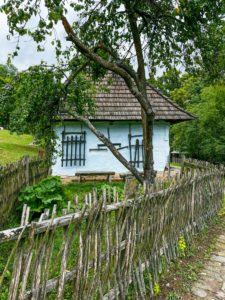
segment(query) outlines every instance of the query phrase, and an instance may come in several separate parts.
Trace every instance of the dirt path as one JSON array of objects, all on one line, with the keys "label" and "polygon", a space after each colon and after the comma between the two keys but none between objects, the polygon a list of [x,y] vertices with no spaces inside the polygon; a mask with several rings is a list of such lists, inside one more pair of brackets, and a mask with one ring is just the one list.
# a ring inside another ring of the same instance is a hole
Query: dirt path
[{"label": "dirt path", "polygon": [[192,285],[193,300],[205,299],[206,300],[221,299],[225,299],[225,235],[219,235],[214,248],[211,258],[205,262],[205,266],[200,274],[199,279]]},{"label": "dirt path", "polygon": [[159,295],[152,297],[152,299],[163,300],[199,300],[203,299],[208,300],[220,300],[225,299],[225,206],[221,211],[220,215],[200,233],[195,235],[192,243],[187,249],[185,257],[177,259],[175,262],[168,266],[159,281],[160,291]]}]

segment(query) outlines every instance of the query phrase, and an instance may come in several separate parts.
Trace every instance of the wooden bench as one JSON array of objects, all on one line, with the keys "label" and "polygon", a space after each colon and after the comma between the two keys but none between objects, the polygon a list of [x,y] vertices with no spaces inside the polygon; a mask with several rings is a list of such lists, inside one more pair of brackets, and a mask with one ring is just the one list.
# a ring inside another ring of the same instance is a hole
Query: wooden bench
[{"label": "wooden bench", "polygon": [[87,176],[107,176],[107,181],[108,179],[109,183],[111,183],[112,177],[112,175],[115,175],[115,172],[107,171],[79,171],[75,173],[75,177],[76,176],[80,177],[78,178],[78,182],[81,183],[82,179],[82,177]]}]

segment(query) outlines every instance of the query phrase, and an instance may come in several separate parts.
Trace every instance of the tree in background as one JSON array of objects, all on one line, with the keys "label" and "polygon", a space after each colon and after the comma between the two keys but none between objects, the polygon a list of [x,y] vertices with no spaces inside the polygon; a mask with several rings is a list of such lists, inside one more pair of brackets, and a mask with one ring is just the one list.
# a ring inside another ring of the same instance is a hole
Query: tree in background
[{"label": "tree in background", "polygon": [[[154,181],[152,136],[153,130],[154,113],[146,95],[146,75],[145,67],[148,66],[150,75],[154,74],[157,67],[163,67],[172,64],[182,63],[187,68],[193,68],[195,60],[207,68],[210,73],[215,60],[213,55],[219,53],[221,46],[221,41],[219,29],[223,25],[224,0],[192,0],[188,1],[158,0],[107,0],[100,1],[86,0],[72,1],[68,3],[64,1],[42,1],[8,0],[1,8],[7,14],[10,34],[29,35],[38,45],[38,50],[42,52],[44,42],[47,36],[52,34],[55,25],[61,20],[67,36],[67,48],[63,47],[61,41],[57,40],[53,41],[57,56],[64,61],[64,73],[70,73],[69,78],[66,82],[63,97],[61,93],[62,87],[54,91],[60,91],[58,98],[63,99],[68,112],[78,120],[83,121],[110,150],[119,161],[130,170],[140,182],[146,181],[150,183]],[[104,74],[106,70],[112,71],[123,78],[130,91],[141,105],[145,159],[144,164],[144,177],[122,156],[108,139],[94,127],[88,118],[89,114],[84,110],[80,110],[78,106],[72,110],[67,108],[67,102],[70,86],[74,84],[75,79],[87,64],[89,62],[92,69],[92,79]],[[37,22],[39,27],[29,28],[29,20],[33,17]],[[71,16],[75,17],[72,23],[68,21]],[[19,45],[13,55],[18,55]],[[30,94],[26,97],[31,99]],[[57,100],[57,105],[61,101]]]},{"label": "tree in background", "polygon": [[[184,122],[179,124],[173,125],[170,134],[171,149],[173,150],[187,151],[191,157],[212,162],[225,162],[225,89],[224,82],[219,79],[210,84],[208,74],[203,70],[199,72],[198,77],[191,74],[186,73],[182,75],[175,70],[171,73],[171,68],[160,77],[154,80],[154,85],[160,89],[162,82],[168,83],[165,85],[172,100],[182,107],[198,116],[198,119],[188,122]],[[174,81],[174,74],[179,74],[176,82],[179,82],[179,88],[172,84]]]},{"label": "tree in background", "polygon": [[[187,123],[178,124],[173,126],[171,131],[172,139],[172,148],[181,150],[182,151],[187,151],[191,157],[212,162],[225,162],[225,89],[225,85],[211,85],[207,87],[202,87],[198,94],[192,94],[193,98],[199,100],[194,103],[187,106],[188,110],[198,116],[198,119]],[[174,92],[175,95],[179,90]],[[190,94],[188,90],[186,94]]]},{"label": "tree in background", "polygon": [[164,71],[162,76],[156,78],[154,77],[156,76],[152,75],[149,81],[149,83],[159,89],[162,93],[170,98],[171,98],[171,91],[172,91],[181,87],[182,82],[181,77],[181,71],[177,70],[176,68],[172,66],[168,66],[168,68]]},{"label": "tree in background", "polygon": [[13,104],[12,99],[8,101],[2,101],[1,94],[4,94],[4,92],[6,89],[6,87],[15,76],[17,73],[17,68],[11,64],[7,65],[0,64],[0,125],[6,127],[6,129],[9,124],[9,114],[13,107]]},{"label": "tree in background", "polygon": [[4,85],[10,81],[10,79],[14,77],[17,73],[18,72],[16,67],[11,64],[6,65],[2,64],[0,64],[0,88]]}]

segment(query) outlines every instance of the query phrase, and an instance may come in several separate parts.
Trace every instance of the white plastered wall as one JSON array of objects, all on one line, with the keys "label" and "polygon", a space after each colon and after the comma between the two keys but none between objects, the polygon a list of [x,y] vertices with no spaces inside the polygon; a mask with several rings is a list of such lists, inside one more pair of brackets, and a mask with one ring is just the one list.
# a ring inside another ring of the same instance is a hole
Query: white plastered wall
[{"label": "white plastered wall", "polygon": [[[118,173],[126,172],[127,170],[113,155],[109,150],[103,151],[97,151],[89,150],[98,148],[98,144],[102,144],[94,134],[83,124],[79,122],[65,122],[62,126],[55,125],[54,128],[58,137],[57,147],[60,152],[62,148],[62,132],[65,128],[66,132],[86,131],[85,159],[85,165],[77,163],[76,167],[69,162],[66,167],[65,161],[63,168],[61,162],[61,157],[59,154],[53,166],[53,175],[61,175],[74,176],[76,171],[114,171]],[[114,143],[120,143],[122,148],[129,145],[128,136],[129,132],[133,135],[138,135],[142,134],[142,127],[141,122],[95,122],[95,127],[108,137],[108,130],[110,135],[110,140]],[[168,160],[169,152],[169,123],[159,121],[154,123],[153,138],[153,147],[154,169],[158,171],[163,171]],[[129,148],[125,148],[119,151],[128,161],[130,158]]]}]

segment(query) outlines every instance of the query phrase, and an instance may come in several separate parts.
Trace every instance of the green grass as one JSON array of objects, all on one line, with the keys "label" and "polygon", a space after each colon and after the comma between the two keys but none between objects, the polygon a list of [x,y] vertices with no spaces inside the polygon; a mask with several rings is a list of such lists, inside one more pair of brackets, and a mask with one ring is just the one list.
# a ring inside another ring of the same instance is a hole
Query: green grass
[{"label": "green grass", "polygon": [[64,185],[64,192],[67,200],[69,200],[73,201],[75,195],[76,197],[77,195],[80,201],[79,202],[85,199],[85,195],[92,192],[93,188],[97,188],[98,194],[98,198],[100,198],[103,189],[108,189],[106,188],[111,187],[111,199],[113,196],[113,187],[115,186],[117,190],[119,193],[119,200],[122,201],[124,195],[123,191],[124,187],[124,182],[114,182],[110,184],[106,182],[89,182],[80,184],[76,183],[71,183]]},{"label": "green grass", "polygon": [[34,138],[30,135],[24,135],[10,134],[8,130],[0,130],[0,164],[10,163],[14,162],[18,160],[22,157],[28,155],[33,156],[37,156],[38,154],[39,149],[37,147],[33,146],[29,146],[33,139]]},{"label": "green grass", "polygon": [[171,166],[176,167],[182,167],[182,165],[180,164],[174,163],[170,163]]}]

